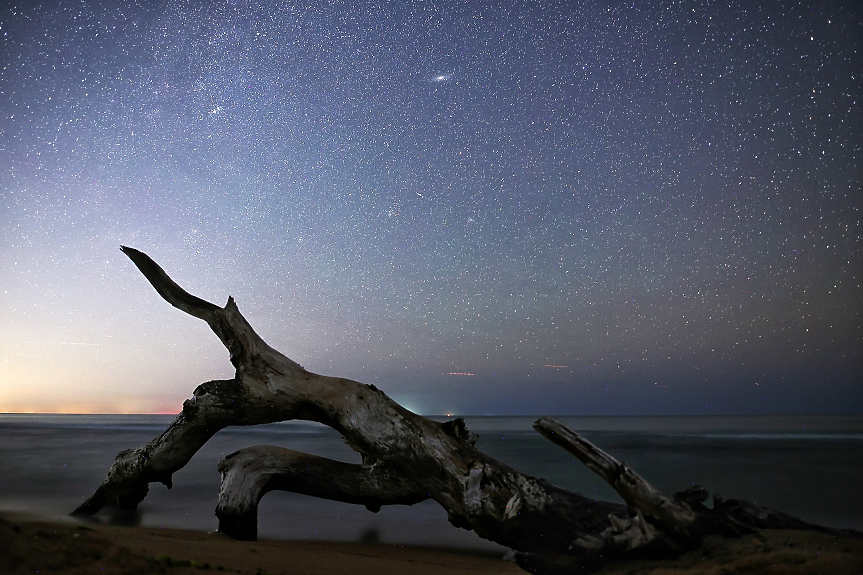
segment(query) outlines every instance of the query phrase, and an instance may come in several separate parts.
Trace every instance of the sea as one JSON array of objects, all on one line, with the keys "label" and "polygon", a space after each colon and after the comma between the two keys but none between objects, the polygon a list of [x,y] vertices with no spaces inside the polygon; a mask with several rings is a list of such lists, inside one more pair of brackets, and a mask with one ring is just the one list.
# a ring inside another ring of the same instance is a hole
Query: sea
[{"label": "sea", "polygon": [[[609,454],[626,463],[667,495],[698,484],[727,498],[744,498],[782,511],[808,521],[839,528],[863,529],[863,415],[797,415],[775,416],[558,417],[563,422]],[[168,415],[94,415],[0,414],[0,509],[63,518],[96,490],[119,451],[142,446],[163,431],[174,418]],[[361,461],[334,430],[315,423],[294,421],[253,427],[231,427],[216,434],[174,478],[174,488],[151,483],[150,493],[133,515],[105,508],[90,521],[213,531],[217,529],[216,507],[219,485],[217,462],[224,456],[249,445],[278,445],[352,463]],[[259,539],[278,540],[358,541],[487,550],[503,550],[470,532],[450,526],[444,510],[431,500],[412,506],[389,506],[374,514],[359,506],[281,492],[266,494],[259,505]],[[465,416],[468,429],[479,434],[478,448],[512,467],[592,498],[621,501],[614,491],[576,459],[531,429],[536,417]]]}]

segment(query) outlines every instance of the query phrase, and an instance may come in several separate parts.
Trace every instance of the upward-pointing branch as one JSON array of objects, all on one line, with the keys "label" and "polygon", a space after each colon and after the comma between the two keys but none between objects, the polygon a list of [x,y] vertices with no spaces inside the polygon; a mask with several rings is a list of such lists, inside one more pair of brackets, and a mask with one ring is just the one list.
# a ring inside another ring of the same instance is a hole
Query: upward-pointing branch
[{"label": "upward-pointing branch", "polygon": [[572,454],[614,488],[632,510],[642,513],[646,519],[668,531],[691,537],[691,527],[698,517],[686,503],[674,500],[662,494],[636,472],[578,435],[559,421],[552,418],[541,418],[535,422],[534,427],[542,435]]},{"label": "upward-pointing branch", "polygon": [[144,253],[131,247],[121,246],[121,251],[127,255],[158,292],[168,303],[189,314],[207,321],[221,308],[209,302],[187,292],[172,280],[160,266]]},{"label": "upward-pointing branch", "polygon": [[133,248],[122,246],[121,251],[126,254],[162,297],[173,306],[195,317],[205,320],[229,351],[231,360],[236,367],[259,355],[266,356],[266,360],[281,369],[302,370],[302,367],[269,346],[254,330],[239,311],[233,298],[229,296],[225,307],[221,308],[212,303],[190,294],[171,279],[163,269],[146,254]]}]

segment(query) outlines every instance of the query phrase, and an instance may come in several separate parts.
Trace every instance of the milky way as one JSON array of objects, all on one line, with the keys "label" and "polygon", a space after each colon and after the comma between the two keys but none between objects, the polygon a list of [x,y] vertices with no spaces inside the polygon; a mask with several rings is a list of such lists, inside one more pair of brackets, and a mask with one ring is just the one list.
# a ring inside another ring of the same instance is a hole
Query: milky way
[{"label": "milky way", "polygon": [[121,243],[146,251],[190,292],[222,305],[229,295],[268,342],[311,370],[373,383],[412,409],[426,413],[702,413],[853,412],[863,409],[861,207],[863,12],[857,2],[764,3],[736,2],[351,2],[267,3],[237,2],[15,2],[0,9],[0,279],[0,410],[176,411],[199,382],[232,375],[226,352],[204,324],[166,305],[118,250]]}]

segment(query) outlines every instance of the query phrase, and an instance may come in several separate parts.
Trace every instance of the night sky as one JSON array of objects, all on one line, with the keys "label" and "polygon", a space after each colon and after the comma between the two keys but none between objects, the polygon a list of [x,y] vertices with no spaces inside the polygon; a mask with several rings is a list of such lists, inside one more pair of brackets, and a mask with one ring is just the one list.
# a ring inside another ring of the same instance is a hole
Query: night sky
[{"label": "night sky", "polygon": [[863,408],[861,205],[863,10],[859,2],[361,2],[105,2],[3,2],[0,22],[0,411],[176,412],[198,383],[234,374],[226,352],[206,324],[168,306],[117,248],[126,244],[148,253],[186,290],[220,305],[232,294],[248,320],[269,343],[312,371],[373,383],[410,409],[426,414],[671,414],[860,412]]}]

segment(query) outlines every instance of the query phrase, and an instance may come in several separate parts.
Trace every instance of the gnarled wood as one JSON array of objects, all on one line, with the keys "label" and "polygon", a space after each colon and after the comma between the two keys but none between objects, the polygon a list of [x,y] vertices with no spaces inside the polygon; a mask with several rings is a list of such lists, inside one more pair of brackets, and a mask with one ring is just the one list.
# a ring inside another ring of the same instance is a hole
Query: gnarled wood
[{"label": "gnarled wood", "polygon": [[[542,435],[571,453],[613,487],[628,505],[633,515],[640,514],[668,534],[677,534],[684,542],[697,534],[693,533],[692,527],[699,517],[685,501],[676,501],[663,495],[633,470],[584,439],[557,420],[549,418],[541,418],[532,426]],[[650,538],[645,535],[645,541]]]},{"label": "gnarled wood", "polygon": [[428,499],[429,495],[414,482],[388,469],[384,463],[368,466],[340,462],[314,455],[274,446],[253,446],[228,455],[219,462],[218,469],[222,477],[216,514],[219,519],[219,531],[241,540],[255,540],[257,536],[257,507],[262,496],[271,490],[283,490],[348,503],[365,505],[370,511],[376,512],[384,505],[411,505]]},{"label": "gnarled wood", "polygon": [[706,533],[736,534],[755,527],[787,526],[787,516],[743,502],[703,506],[707,491],[697,487],[668,498],[634,472],[556,421],[542,418],[535,426],[539,432],[571,452],[613,486],[627,505],[592,500],[515,470],[475,449],[476,436],[468,432],[462,419],[439,423],[408,411],[372,385],[312,373],[268,345],[254,331],[230,297],[222,308],[186,292],[144,253],[127,247],[121,248],[168,303],[206,322],[227,348],[236,371],[233,379],[202,383],[167,430],[145,446],[121,452],[96,492],[74,511],[80,514],[93,514],[109,503],[132,509],[146,496],[151,481],[171,486],[173,473],[182,468],[203,444],[219,430],[230,425],[251,425],[296,419],[320,422],[338,431],[348,445],[362,456],[362,464],[347,464],[278,447],[255,446],[227,456],[219,464],[222,480],[217,512],[220,530],[246,540],[256,536],[258,502],[267,491],[279,489],[364,505],[373,510],[383,505],[414,503],[431,498],[447,511],[450,522],[517,551],[516,560],[527,569],[545,574],[595,568],[611,558],[641,555],[670,555],[697,546]]}]

